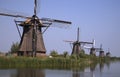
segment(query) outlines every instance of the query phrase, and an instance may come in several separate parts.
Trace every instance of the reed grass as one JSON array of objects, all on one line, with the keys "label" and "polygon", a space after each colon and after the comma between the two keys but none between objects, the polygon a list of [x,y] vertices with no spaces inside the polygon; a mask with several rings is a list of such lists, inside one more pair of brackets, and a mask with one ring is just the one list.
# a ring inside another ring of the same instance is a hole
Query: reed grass
[{"label": "reed grass", "polygon": [[[53,58],[39,58],[25,57],[0,57],[0,68],[5,68],[3,67],[10,68],[57,68],[61,69],[66,68],[64,69],[69,69],[77,67],[80,67],[85,61],[84,62],[80,60],[65,58],[61,58],[57,57]],[[85,65],[83,66],[88,66],[86,65]]]},{"label": "reed grass", "polygon": [[[104,63],[105,62],[109,61],[110,58],[99,58],[95,57],[81,58],[78,59],[69,57],[70,58],[58,57],[49,58],[47,57],[43,58],[41,57],[33,57],[35,58],[31,57],[0,57],[0,68],[50,68],[55,69],[53,68],[63,69],[67,69],[80,68],[80,69],[90,66],[90,64],[94,64],[92,63],[96,64],[102,62]],[[114,60],[116,59],[111,58]]]}]

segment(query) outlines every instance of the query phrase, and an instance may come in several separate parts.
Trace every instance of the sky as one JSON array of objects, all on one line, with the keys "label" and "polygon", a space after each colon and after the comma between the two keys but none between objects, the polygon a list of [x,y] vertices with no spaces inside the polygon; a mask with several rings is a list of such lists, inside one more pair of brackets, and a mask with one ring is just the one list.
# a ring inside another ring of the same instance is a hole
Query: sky
[{"label": "sky", "polygon": [[[70,55],[71,51],[72,51],[69,43],[62,41],[65,40],[70,40],[75,41],[76,39],[77,28],[79,27],[80,29],[80,41],[92,41],[92,39],[95,39],[96,42],[95,47],[99,48],[101,43],[103,45],[103,49],[105,52],[105,53],[109,50],[112,56],[120,56],[120,10],[120,0],[39,0],[38,3],[39,3],[39,7],[36,9],[38,10],[37,15],[40,18],[44,17],[46,18],[50,18],[62,20],[70,21],[73,23],[67,28],[60,28],[55,25],[54,27],[50,27],[43,35],[45,45],[48,55],[52,50],[56,50],[60,54],[64,52],[64,51],[68,51]],[[5,52],[10,51],[10,48],[13,42],[20,42],[20,38],[15,25],[14,20],[17,18],[11,17],[0,16],[0,51]],[[0,0],[0,12],[6,12],[10,14],[18,14],[28,16],[33,16],[34,0]],[[89,51],[90,50],[86,50],[87,55]]]}]

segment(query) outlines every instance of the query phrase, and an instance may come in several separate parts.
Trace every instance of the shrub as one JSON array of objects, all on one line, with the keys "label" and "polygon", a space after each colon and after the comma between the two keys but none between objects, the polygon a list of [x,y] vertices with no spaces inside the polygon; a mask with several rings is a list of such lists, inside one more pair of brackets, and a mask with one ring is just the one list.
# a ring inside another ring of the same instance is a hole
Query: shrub
[{"label": "shrub", "polygon": [[11,53],[16,53],[19,49],[19,43],[17,42],[15,43],[13,43],[11,47]]}]

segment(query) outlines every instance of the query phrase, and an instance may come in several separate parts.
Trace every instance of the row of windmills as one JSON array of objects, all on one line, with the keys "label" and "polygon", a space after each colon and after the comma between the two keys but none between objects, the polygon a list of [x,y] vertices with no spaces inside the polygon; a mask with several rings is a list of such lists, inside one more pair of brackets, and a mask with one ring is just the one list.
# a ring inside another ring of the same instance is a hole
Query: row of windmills
[{"label": "row of windmills", "polygon": [[[74,41],[65,40],[65,42],[70,42],[68,43],[72,44],[72,51],[71,55],[76,54],[74,55],[79,55],[79,54],[84,52],[81,52],[85,49],[83,48],[88,49],[89,49],[90,55],[92,55],[96,56],[96,52],[99,52],[99,56],[102,57],[106,56],[110,56],[110,52],[108,51],[105,56],[104,51],[102,47],[102,43],[99,48],[95,48],[95,40],[92,40],[92,42],[88,42],[82,41],[79,40],[79,28],[78,26],[77,33],[77,39],[78,40]],[[86,45],[91,45],[91,47],[87,47]]]},{"label": "row of windmills", "polygon": [[70,54],[74,54],[79,55],[80,54],[82,50],[82,46],[83,46],[87,44],[91,44],[92,46],[93,42],[88,42],[80,41],[79,38],[79,28],[78,26],[77,33],[77,39],[78,40],[74,41],[65,40],[65,42],[68,42],[73,45],[72,48],[72,53]]},{"label": "row of windmills", "polygon": [[110,51],[108,50],[105,55],[105,52],[102,47],[102,43],[100,46],[100,48],[91,47],[90,50],[90,55],[92,55],[96,56],[96,52],[98,52],[100,57],[104,57],[105,56],[110,57],[111,55]]},{"label": "row of windmills", "polygon": [[[13,17],[17,18],[21,18],[25,19],[25,21],[21,21],[15,20],[15,23],[19,34],[21,39],[20,42],[19,49],[17,54],[19,55],[17,56],[33,56],[33,57],[35,56],[46,55],[46,49],[44,44],[43,33],[54,23],[70,24],[72,23],[68,21],[66,21],[53,19],[47,18],[38,18],[37,13],[37,0],[34,0],[34,13],[32,17],[25,16],[17,14],[12,14],[0,12],[0,15],[3,16]],[[95,44],[93,42],[89,42],[79,41],[79,29],[78,27],[77,34],[77,40],[75,41],[67,41],[65,42],[69,42],[73,44],[72,53],[70,54],[77,54],[77,55],[81,53],[82,47],[80,46],[83,46],[87,44],[91,45]],[[94,54],[94,56],[97,49],[98,51],[98,48],[96,48],[92,47],[90,50],[90,54]],[[19,29],[18,26],[21,26],[23,29],[23,33],[21,34]],[[104,54],[103,53],[103,51],[100,51],[100,55]]]}]

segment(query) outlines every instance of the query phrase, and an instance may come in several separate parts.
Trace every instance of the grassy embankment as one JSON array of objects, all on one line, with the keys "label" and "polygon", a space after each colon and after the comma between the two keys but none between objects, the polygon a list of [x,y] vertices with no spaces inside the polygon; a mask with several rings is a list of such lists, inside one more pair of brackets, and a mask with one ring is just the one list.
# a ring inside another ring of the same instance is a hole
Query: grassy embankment
[{"label": "grassy embankment", "polygon": [[101,58],[92,56],[82,57],[83,58],[78,58],[75,56],[70,56],[66,57],[51,57],[53,58],[45,57],[34,57],[36,58],[30,57],[0,57],[0,68],[50,68],[55,69],[53,68],[62,69],[73,69],[75,68],[80,69],[84,69],[84,68],[92,65],[96,65],[98,63],[105,63],[109,61],[114,61],[119,59],[115,58],[109,58],[105,57]]}]

